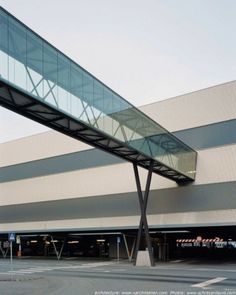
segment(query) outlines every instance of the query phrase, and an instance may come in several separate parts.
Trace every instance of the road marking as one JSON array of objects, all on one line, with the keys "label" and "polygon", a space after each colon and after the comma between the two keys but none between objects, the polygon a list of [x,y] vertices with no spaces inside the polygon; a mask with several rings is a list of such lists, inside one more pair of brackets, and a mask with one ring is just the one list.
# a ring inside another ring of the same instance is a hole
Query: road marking
[{"label": "road marking", "polygon": [[170,270],[185,271],[199,271],[203,272],[201,271],[216,272],[231,272],[235,273],[236,271],[236,269],[224,269],[208,268],[183,268],[180,270],[180,268],[178,268],[170,266],[166,267],[160,266],[155,266],[155,269],[162,270]]},{"label": "road marking", "polygon": [[[24,273],[15,273],[15,275],[24,276],[26,274]],[[8,275],[14,275],[12,273],[10,274],[10,272]]]},{"label": "road marking", "polygon": [[43,271],[41,272],[45,271],[49,271],[54,269],[52,268],[30,268],[27,270],[32,271],[37,271],[35,272],[39,271]]},{"label": "road marking", "polygon": [[[10,270],[5,273],[0,273],[0,274],[4,274],[11,275],[9,274],[21,275],[32,274],[36,273],[40,273],[48,271],[64,269],[79,269],[94,268],[98,270],[100,269],[96,267],[103,266],[107,266],[113,264],[112,262],[97,262],[93,263],[86,263],[81,265],[57,266],[45,267],[41,266],[33,267],[22,269],[18,269],[11,271]],[[103,269],[102,269],[102,271],[107,272],[111,272]]]},{"label": "road marking", "polygon": [[24,273],[12,273],[6,272],[8,273],[0,273],[2,275],[15,275],[13,274],[18,275],[22,275],[22,276],[26,274]]},{"label": "road marking", "polygon": [[27,269],[21,269],[17,270],[11,270],[7,272],[12,273],[26,273],[24,274],[30,273],[28,274],[39,272],[44,272],[42,270],[38,271],[35,271]]},{"label": "road marking", "polygon": [[207,288],[209,285],[217,283],[222,281],[228,278],[222,277],[218,277],[214,279],[213,279],[200,283],[192,285],[192,287]]},{"label": "road marking", "polygon": [[90,263],[82,264],[82,266],[87,267],[93,267],[102,266],[106,266],[114,264],[113,262],[104,262],[106,263],[102,262],[97,262],[95,263]]},{"label": "road marking", "polygon": [[32,274],[33,272],[26,271],[28,272],[24,271],[8,271],[8,274],[23,274],[21,275],[26,274]]},{"label": "road marking", "polygon": [[29,274],[40,273],[51,270],[53,269],[38,269],[30,268],[28,269],[20,269],[12,271],[8,271],[7,274]]},{"label": "road marking", "polygon": [[44,272],[44,270],[38,270],[28,269],[24,269],[22,270],[18,270],[18,272],[27,273],[39,273],[37,272],[41,273],[39,272]]}]

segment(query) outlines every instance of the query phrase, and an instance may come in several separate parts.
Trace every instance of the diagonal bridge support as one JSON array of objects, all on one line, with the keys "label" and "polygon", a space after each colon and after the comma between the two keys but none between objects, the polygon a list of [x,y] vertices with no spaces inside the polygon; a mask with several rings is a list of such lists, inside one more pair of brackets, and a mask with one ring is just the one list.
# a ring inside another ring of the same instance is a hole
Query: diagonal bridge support
[{"label": "diagonal bridge support", "polygon": [[144,243],[146,249],[147,246],[149,257],[151,267],[155,265],[150,236],[149,233],[147,218],[146,213],[148,200],[150,189],[151,180],[153,171],[153,165],[154,165],[153,161],[150,161],[150,165],[149,165],[147,178],[146,183],[145,190],[143,193],[141,186],[139,173],[137,164],[133,162],[133,166],[138,195],[141,214],[136,245],[134,255],[134,265],[136,265],[137,261],[138,252],[139,252],[142,240]]}]

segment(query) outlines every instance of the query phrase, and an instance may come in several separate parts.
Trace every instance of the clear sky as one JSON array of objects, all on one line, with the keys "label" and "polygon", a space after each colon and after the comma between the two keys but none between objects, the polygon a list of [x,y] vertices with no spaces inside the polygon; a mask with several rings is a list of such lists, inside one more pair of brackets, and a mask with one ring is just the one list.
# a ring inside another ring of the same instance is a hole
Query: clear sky
[{"label": "clear sky", "polygon": [[[235,36],[236,26],[236,0],[65,0],[0,0],[0,5],[6,9],[46,39],[136,106],[142,105],[188,92],[236,79],[236,40]],[[46,128],[0,108],[0,142],[46,130]]]}]

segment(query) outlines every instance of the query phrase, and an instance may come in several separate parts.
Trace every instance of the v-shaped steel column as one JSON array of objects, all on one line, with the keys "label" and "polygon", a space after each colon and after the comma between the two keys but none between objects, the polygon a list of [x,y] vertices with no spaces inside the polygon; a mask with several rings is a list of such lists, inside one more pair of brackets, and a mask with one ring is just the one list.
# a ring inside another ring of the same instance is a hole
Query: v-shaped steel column
[{"label": "v-shaped steel column", "polygon": [[150,161],[150,165],[148,171],[145,190],[144,193],[142,192],[139,174],[138,169],[137,163],[133,163],[134,172],[139,200],[141,215],[139,227],[137,240],[134,255],[134,265],[136,265],[138,250],[139,252],[141,242],[141,238],[143,234],[143,229],[146,243],[148,249],[150,261],[151,266],[154,266],[154,258],[152,248],[151,241],[149,233],[148,225],[147,221],[146,212],[148,200],[152,175],[153,169],[153,161]]}]

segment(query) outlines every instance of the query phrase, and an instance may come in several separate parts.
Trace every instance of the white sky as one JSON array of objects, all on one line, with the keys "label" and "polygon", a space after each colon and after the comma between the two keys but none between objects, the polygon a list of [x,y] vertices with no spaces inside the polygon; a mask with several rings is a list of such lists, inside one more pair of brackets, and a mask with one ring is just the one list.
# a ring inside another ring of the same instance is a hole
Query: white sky
[{"label": "white sky", "polygon": [[[47,40],[132,103],[137,106],[145,104],[236,79],[236,40],[235,36],[236,24],[236,0],[66,0],[0,0],[0,5],[6,9]],[[0,143],[5,141],[46,130],[43,126],[0,108]]]}]

